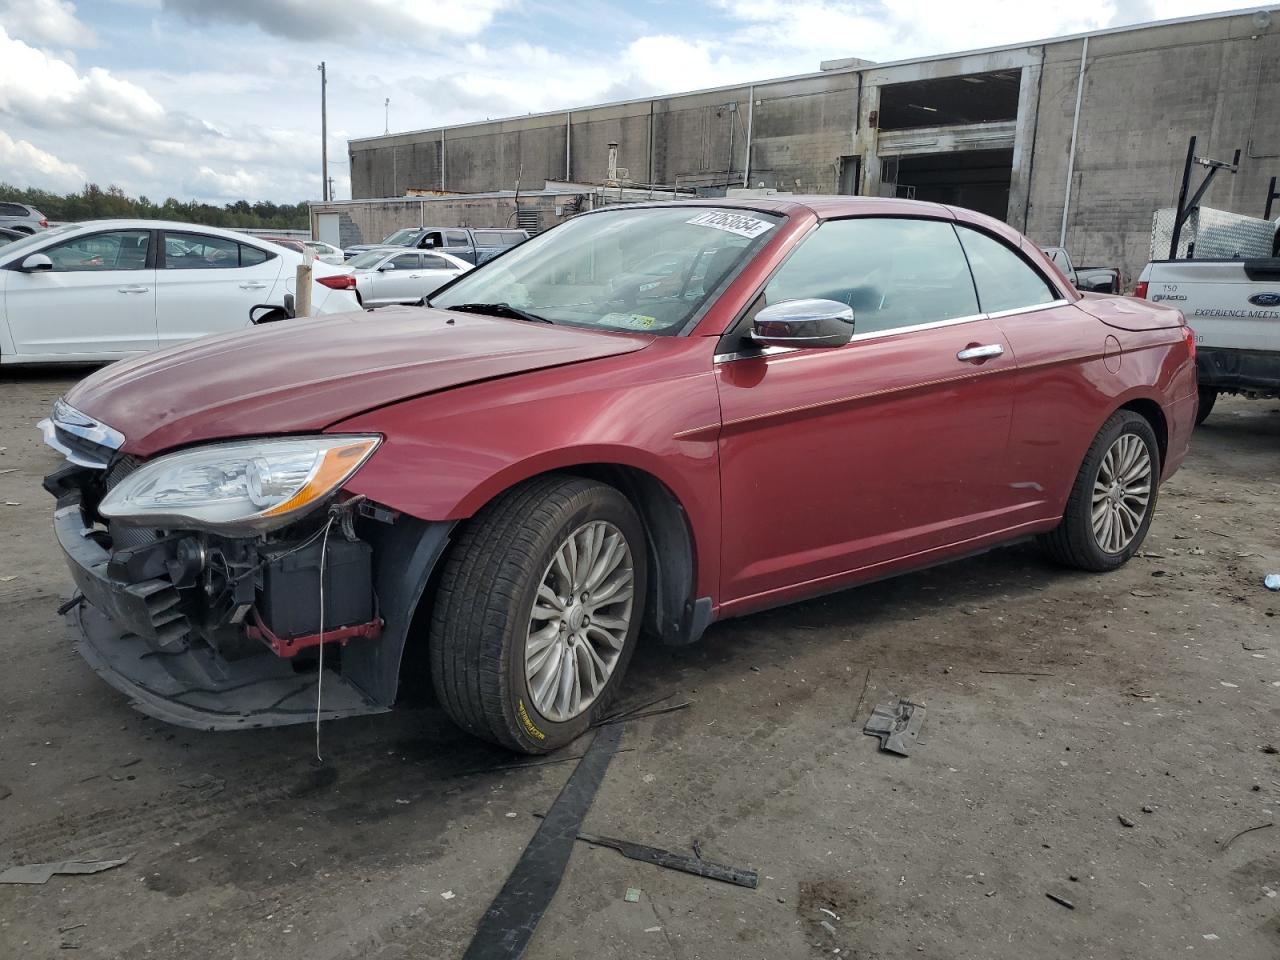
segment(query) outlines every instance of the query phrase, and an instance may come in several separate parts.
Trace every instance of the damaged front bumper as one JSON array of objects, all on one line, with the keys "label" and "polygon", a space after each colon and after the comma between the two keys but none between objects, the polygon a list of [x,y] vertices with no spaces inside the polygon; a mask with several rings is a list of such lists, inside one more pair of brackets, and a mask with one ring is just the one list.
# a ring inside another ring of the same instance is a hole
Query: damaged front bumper
[{"label": "damaged front bumper", "polygon": [[[142,575],[122,560],[130,551],[110,549],[102,530],[86,518],[79,495],[60,495],[53,526],[79,594],[65,612],[72,645],[104,681],[130,698],[131,705],[145,714],[176,725],[203,730],[243,729],[306,722],[317,718],[327,719],[386,712],[395,700],[402,653],[414,611],[431,572],[448,539],[450,524],[431,524],[407,518],[370,524],[360,535],[373,553],[373,579],[349,588],[375,594],[364,598],[378,614],[376,625],[326,631],[323,675],[314,656],[294,656],[299,651],[265,626],[259,608],[269,607],[271,584],[257,575],[255,604],[233,624],[221,624],[219,631],[236,634],[236,643],[224,650],[193,622],[192,586],[180,588],[158,563],[150,562]],[[300,582],[292,579],[274,588],[277,596],[289,591],[292,600]],[[298,648],[312,648],[315,636],[299,637]]]}]

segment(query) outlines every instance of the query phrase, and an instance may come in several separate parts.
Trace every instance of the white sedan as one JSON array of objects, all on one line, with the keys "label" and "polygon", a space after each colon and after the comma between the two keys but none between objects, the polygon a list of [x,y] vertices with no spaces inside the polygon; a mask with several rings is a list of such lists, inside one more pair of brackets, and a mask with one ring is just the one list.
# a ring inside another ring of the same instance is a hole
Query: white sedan
[{"label": "white sedan", "polygon": [[[252,307],[258,323],[290,317],[297,269],[304,255],[252,236],[212,227],[147,220],[106,220],[54,227],[0,247],[0,363],[103,362],[209,335],[249,327]],[[313,261],[312,315],[358,310],[352,291],[333,287],[332,276],[345,274],[345,270]]]},{"label": "white sedan", "polygon": [[317,260],[334,265],[343,265],[345,261],[344,251],[339,248],[320,240],[303,240],[302,244]]},{"label": "white sedan", "polygon": [[368,307],[415,302],[431,294],[446,283],[472,269],[474,265],[455,256],[440,252],[406,250],[400,248],[373,250],[359,254],[345,264],[354,278],[356,292],[363,306]]}]

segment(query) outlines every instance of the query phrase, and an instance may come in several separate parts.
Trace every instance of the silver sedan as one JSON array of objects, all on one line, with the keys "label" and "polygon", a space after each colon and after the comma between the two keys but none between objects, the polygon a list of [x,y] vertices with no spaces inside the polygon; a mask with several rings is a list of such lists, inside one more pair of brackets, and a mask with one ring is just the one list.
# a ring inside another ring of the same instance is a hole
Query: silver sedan
[{"label": "silver sedan", "polygon": [[473,268],[472,264],[446,253],[422,251],[406,251],[402,248],[367,251],[358,255],[347,263],[356,280],[356,293],[362,305],[366,307],[415,302],[429,295],[449,281]]}]

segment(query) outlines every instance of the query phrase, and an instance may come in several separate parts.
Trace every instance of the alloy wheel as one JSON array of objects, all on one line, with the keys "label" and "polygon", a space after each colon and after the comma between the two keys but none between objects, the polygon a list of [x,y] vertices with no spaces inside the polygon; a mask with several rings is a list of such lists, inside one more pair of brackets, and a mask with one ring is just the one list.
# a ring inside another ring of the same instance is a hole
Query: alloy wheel
[{"label": "alloy wheel", "polygon": [[1094,482],[1092,500],[1092,527],[1097,544],[1105,553],[1116,554],[1122,552],[1136,537],[1147,515],[1152,491],[1152,459],[1145,442],[1136,434],[1124,433],[1115,440],[1104,455]]},{"label": "alloy wheel", "polygon": [[525,650],[525,674],[530,695],[541,716],[562,723],[580,715],[601,695],[617,664],[630,628],[634,597],[635,577],[631,549],[621,530],[606,521],[589,521],[570,534],[556,550],[541,579],[530,617]]}]

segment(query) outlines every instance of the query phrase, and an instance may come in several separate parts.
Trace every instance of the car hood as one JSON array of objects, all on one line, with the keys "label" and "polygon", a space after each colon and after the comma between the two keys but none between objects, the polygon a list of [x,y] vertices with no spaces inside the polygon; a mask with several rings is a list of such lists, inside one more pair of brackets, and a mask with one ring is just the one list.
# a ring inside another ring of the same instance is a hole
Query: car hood
[{"label": "car hood", "polygon": [[64,398],[74,407],[125,435],[124,452],[143,457],[190,443],[226,438],[320,430],[357,414],[406,399],[480,381],[638,351],[653,341],[651,336],[609,333],[416,307],[403,307],[290,321],[208,338],[109,365],[79,383]]}]

